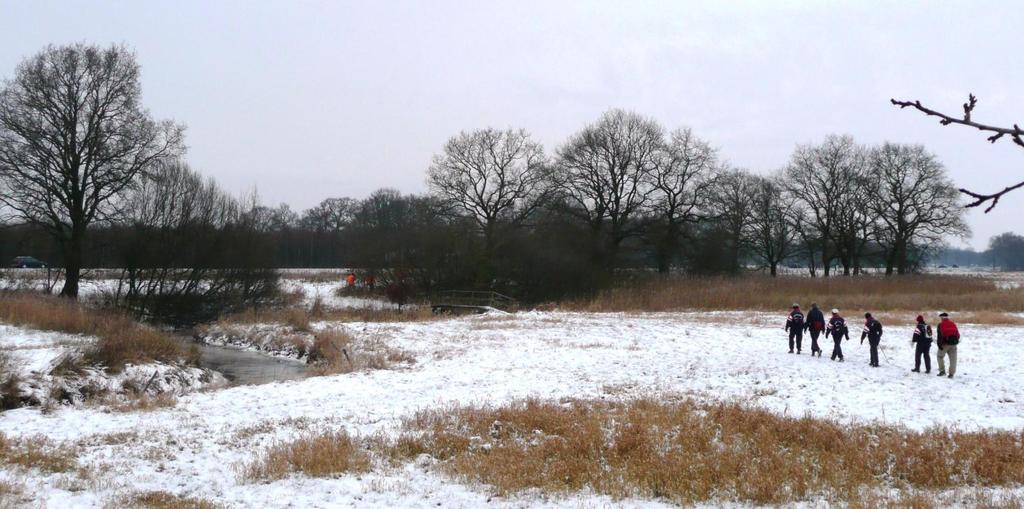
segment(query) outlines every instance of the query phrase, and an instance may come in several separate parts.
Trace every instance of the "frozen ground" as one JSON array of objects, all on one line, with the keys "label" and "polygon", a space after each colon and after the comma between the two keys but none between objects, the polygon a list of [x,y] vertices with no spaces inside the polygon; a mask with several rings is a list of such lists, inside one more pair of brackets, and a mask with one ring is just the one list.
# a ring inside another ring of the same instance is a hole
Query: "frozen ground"
[{"label": "frozen ground", "polygon": [[0,476],[30,486],[28,505],[54,507],[96,507],[132,490],[162,490],[243,507],[400,507],[555,506],[560,507],[659,506],[658,501],[615,501],[585,493],[555,500],[528,493],[512,499],[491,499],[486,486],[469,487],[438,475],[427,463],[332,480],[293,476],[277,482],[249,484],[239,481],[237,467],[268,445],[313,428],[342,428],[361,436],[393,431],[402,415],[452,402],[501,402],[533,395],[544,398],[620,398],[638,394],[683,393],[705,398],[735,399],[791,415],[811,414],[845,420],[875,420],[921,428],[937,424],[969,428],[1024,428],[1024,373],[1016,361],[1024,356],[1024,328],[963,325],[958,378],[953,380],[908,372],[913,362],[908,330],[891,327],[884,338],[882,368],[867,366],[867,347],[855,340],[844,343],[846,363],[789,354],[777,316],[749,313],[582,314],[537,312],[414,323],[340,324],[358,334],[373,335],[416,356],[416,365],[397,370],[364,372],[255,386],[242,386],[181,397],[174,408],[147,413],[110,414],[94,408],[65,408],[48,415],[31,408],[0,413],[0,433],[22,437],[39,435],[79,447],[81,465],[97,474],[86,482],[72,475],[2,469]]}]

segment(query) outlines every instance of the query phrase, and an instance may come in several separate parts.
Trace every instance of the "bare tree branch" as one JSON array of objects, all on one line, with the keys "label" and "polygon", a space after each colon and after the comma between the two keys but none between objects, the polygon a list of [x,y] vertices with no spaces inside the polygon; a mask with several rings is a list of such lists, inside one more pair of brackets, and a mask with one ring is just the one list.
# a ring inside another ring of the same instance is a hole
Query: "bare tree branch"
[{"label": "bare tree branch", "polygon": [[960,192],[976,199],[964,207],[970,208],[979,206],[991,200],[991,204],[983,211],[987,213],[993,209],[997,204],[1000,198],[1004,195],[1019,188],[1024,187],[1024,181],[1005,188],[997,193],[989,194],[982,194],[973,192],[963,188],[959,189]]},{"label": "bare tree branch", "polygon": [[[1004,136],[1009,136],[1018,147],[1024,148],[1024,130],[1016,123],[1010,128],[996,126],[979,123],[972,120],[972,114],[977,104],[978,100],[973,94],[969,94],[968,101],[962,105],[964,113],[961,119],[945,114],[922,105],[920,101],[899,101],[893,98],[889,99],[892,104],[901,108],[913,108],[929,116],[939,117],[941,125],[957,124],[974,128],[983,132],[994,133],[986,138],[990,143],[994,143]],[[975,199],[964,207],[969,208],[977,207],[988,202],[991,202],[984,212],[987,213],[995,207],[1002,196],[1024,186],[1024,181],[992,194],[983,194],[964,189],[959,189],[960,192]]]}]

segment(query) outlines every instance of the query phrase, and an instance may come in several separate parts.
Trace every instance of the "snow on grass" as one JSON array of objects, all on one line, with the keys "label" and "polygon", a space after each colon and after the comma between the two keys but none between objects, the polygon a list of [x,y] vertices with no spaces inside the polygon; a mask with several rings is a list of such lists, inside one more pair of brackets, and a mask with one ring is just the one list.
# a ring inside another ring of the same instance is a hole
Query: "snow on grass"
[{"label": "snow on grass", "polygon": [[283,293],[298,293],[302,295],[302,301],[296,304],[303,308],[308,309],[319,296],[321,303],[326,309],[398,309],[398,306],[387,301],[380,297],[366,293],[338,294],[338,288],[345,289],[344,284],[340,277],[338,281],[313,281],[297,279],[281,279],[280,286]]},{"label": "snow on grass", "polygon": [[80,403],[89,396],[94,397],[110,396],[115,399],[127,393],[166,394],[183,394],[207,386],[218,386],[226,383],[222,376],[205,369],[154,362],[142,364],[128,364],[116,373],[108,373],[97,366],[77,366],[75,372],[55,375],[50,372],[69,356],[77,357],[82,350],[95,342],[97,337],[37,330],[0,324],[0,348],[9,358],[6,368],[20,379],[20,394],[37,404],[64,402]]},{"label": "snow on grass", "polygon": [[[711,314],[699,313],[617,314],[533,312],[514,315],[468,317],[443,321],[334,324],[358,334],[371,334],[417,358],[409,369],[368,371],[253,386],[242,386],[180,397],[176,406],[142,414],[106,412],[96,408],[61,408],[49,415],[32,408],[0,413],[0,433],[13,437],[36,436],[81,445],[80,465],[97,471],[102,480],[80,491],[69,491],[62,475],[27,472],[38,502],[51,506],[97,506],[124,490],[165,491],[238,506],[295,507],[346,505],[393,507],[472,507],[487,504],[491,494],[486,487],[463,486],[433,471],[429,465],[412,465],[320,480],[294,475],[273,482],[253,483],[242,480],[238,470],[269,445],[298,437],[309,429],[343,430],[357,437],[396,433],[401,418],[422,409],[457,403],[501,403],[532,396],[548,400],[622,398],[639,395],[686,394],[701,398],[737,400],[784,414],[830,417],[843,421],[882,421],[919,429],[939,424],[969,430],[983,428],[1018,429],[1024,426],[1024,373],[1015,362],[1024,355],[1022,327],[963,325],[958,374],[954,380],[909,372],[914,358],[908,330],[893,326],[883,338],[882,368],[868,368],[868,351],[855,340],[843,343],[847,363],[830,362],[831,341],[822,343],[826,356],[788,355],[785,337],[776,316],[756,313]],[[607,505],[653,507],[663,504],[640,500],[614,501],[586,493],[551,499],[530,492],[491,501],[500,505],[570,507]],[[109,446],[102,438],[136,433],[140,438]]]}]

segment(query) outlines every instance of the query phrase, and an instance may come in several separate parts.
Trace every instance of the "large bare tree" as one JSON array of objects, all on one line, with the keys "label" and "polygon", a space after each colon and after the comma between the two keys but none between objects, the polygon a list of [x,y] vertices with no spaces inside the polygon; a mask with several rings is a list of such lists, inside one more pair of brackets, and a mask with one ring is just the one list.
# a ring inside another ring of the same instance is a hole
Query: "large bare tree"
[{"label": "large bare tree", "polygon": [[860,274],[864,255],[875,230],[875,219],[871,212],[871,206],[876,197],[874,186],[869,177],[868,156],[869,150],[862,146],[856,146],[851,150],[848,164],[839,175],[842,190],[842,199],[832,231],[832,241],[844,275]]},{"label": "large bare tree", "polygon": [[834,240],[842,219],[841,214],[847,205],[846,200],[853,198],[850,194],[851,187],[856,175],[861,171],[863,164],[861,149],[850,136],[829,135],[820,145],[807,145],[797,147],[785,172],[785,187],[800,206],[810,214],[809,223],[803,229],[804,233],[815,232],[817,237],[814,241],[821,258],[824,275],[829,276],[831,264],[838,254]]},{"label": "large bare tree", "polygon": [[668,272],[672,256],[678,249],[684,227],[688,224],[697,223],[706,216],[710,189],[714,183],[719,164],[717,152],[711,145],[697,137],[688,127],[671,132],[664,148],[657,158],[651,177],[653,187],[652,208],[657,221],[658,236],[655,248],[659,272]]},{"label": "large bare tree", "polygon": [[0,92],[0,175],[4,186],[0,200],[24,221],[44,226],[59,243],[63,252],[66,279],[60,295],[77,298],[82,260],[83,240],[91,223],[107,218],[124,190],[135,183],[140,174],[169,158],[178,156],[183,149],[183,127],[169,121],[155,122],[141,104],[140,68],[132,51],[122,46],[100,47],[77,44],[66,46],[51,46],[22,62]]},{"label": "large bare tree", "polygon": [[752,223],[754,204],[751,198],[755,192],[757,180],[755,176],[745,170],[736,168],[723,171],[716,179],[711,194],[711,208],[714,219],[720,227],[727,245],[728,258],[728,266],[731,271],[739,271],[743,256],[748,246],[748,232]]},{"label": "large bare tree", "polygon": [[632,112],[614,108],[603,114],[597,122],[586,126],[572,137],[560,148],[552,177],[552,183],[568,212],[585,221],[591,230],[592,258],[607,265],[615,265],[621,242],[639,231],[638,217],[649,203],[653,188],[652,177],[663,143],[663,130],[656,121]]},{"label": "large bare tree", "polygon": [[797,230],[790,221],[795,206],[785,193],[780,181],[783,178],[779,175],[770,177],[753,176],[750,217],[747,232],[747,243],[756,257],[769,269],[771,277],[778,274],[778,266],[790,257],[795,249]]},{"label": "large bare tree", "polygon": [[965,235],[969,230],[963,218],[963,211],[958,202],[959,195],[941,163],[921,145],[907,145],[886,143],[872,150],[870,161],[871,180],[875,188],[874,198],[871,202],[871,213],[878,220],[882,233],[877,237],[885,251],[886,273],[891,275],[895,271],[901,275],[911,269],[909,256],[912,242],[924,243],[936,242],[949,235]]},{"label": "large bare tree", "polygon": [[436,155],[428,172],[427,182],[430,189],[459,213],[466,214],[475,221],[484,237],[486,257],[491,257],[497,245],[497,228],[502,224],[518,226],[542,203],[545,192],[546,159],[541,145],[531,140],[530,135],[523,129],[500,130],[488,128],[462,133],[448,140],[442,154]]}]

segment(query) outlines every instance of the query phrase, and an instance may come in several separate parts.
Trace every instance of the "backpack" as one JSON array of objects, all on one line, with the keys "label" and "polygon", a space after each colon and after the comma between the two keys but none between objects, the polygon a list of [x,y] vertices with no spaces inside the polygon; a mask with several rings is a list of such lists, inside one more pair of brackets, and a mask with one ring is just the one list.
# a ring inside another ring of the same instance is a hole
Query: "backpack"
[{"label": "backpack", "polygon": [[941,340],[944,345],[958,345],[960,337],[956,324],[950,320],[947,321],[941,322],[938,326],[939,335]]}]

